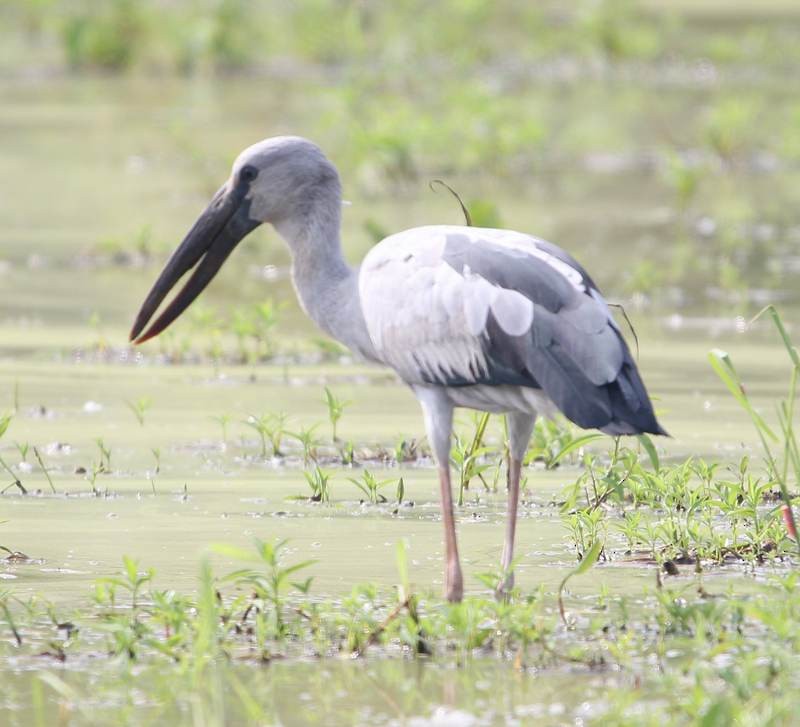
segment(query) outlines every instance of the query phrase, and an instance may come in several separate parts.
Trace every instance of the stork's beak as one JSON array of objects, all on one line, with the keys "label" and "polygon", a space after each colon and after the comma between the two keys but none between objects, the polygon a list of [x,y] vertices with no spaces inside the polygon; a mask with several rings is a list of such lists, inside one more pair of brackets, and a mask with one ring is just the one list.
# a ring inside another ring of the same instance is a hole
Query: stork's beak
[{"label": "stork's beak", "polygon": [[[140,309],[130,334],[130,340],[137,344],[143,343],[166,329],[194,300],[205,288],[219,270],[237,244],[261,223],[249,217],[250,201],[246,197],[250,185],[242,180],[235,184],[231,179],[218,191],[170,258]],[[141,333],[166,296],[182,276],[197,265],[188,281],[146,332]]]}]

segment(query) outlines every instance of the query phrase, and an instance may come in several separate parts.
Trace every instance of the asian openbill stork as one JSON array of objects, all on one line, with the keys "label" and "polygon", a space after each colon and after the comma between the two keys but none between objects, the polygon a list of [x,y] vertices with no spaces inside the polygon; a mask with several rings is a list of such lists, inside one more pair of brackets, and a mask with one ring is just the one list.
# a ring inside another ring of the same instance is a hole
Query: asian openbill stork
[{"label": "asian openbill stork", "polygon": [[[451,602],[462,599],[463,583],[457,548],[449,468],[453,409],[458,406],[507,415],[509,456],[507,525],[501,564],[506,574],[500,595],[513,587],[512,561],[522,462],[537,416],[561,411],[572,423],[614,435],[646,433],[664,434],[628,348],[600,292],[586,271],[568,254],[552,244],[516,231],[455,226],[424,226],[393,234],[371,249],[358,269],[350,267],[343,257],[340,236],[341,188],[337,170],[316,145],[300,137],[275,137],[257,143],[240,153],[228,178],[171,257],[144,302],[131,331],[131,340],[141,343],[164,331],[204,289],[238,243],[260,224],[270,222],[291,248],[293,284],[302,307],[321,329],[362,357],[392,367],[415,393],[422,407],[429,442],[438,465],[445,536],[445,594]],[[144,329],[170,290],[193,267],[190,279],[149,328]]]}]

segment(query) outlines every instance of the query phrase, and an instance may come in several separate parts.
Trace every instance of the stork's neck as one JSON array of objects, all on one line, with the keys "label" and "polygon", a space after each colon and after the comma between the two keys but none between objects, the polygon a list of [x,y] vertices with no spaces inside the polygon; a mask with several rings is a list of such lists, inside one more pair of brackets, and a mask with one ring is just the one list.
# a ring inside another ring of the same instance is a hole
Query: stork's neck
[{"label": "stork's neck", "polygon": [[316,199],[309,211],[301,217],[280,222],[274,226],[288,244],[292,254],[292,280],[302,307],[321,329],[358,354],[374,360],[375,354],[368,334],[361,307],[358,284],[358,270],[351,267],[343,257],[340,236],[340,222],[341,200],[337,192],[328,199]]}]

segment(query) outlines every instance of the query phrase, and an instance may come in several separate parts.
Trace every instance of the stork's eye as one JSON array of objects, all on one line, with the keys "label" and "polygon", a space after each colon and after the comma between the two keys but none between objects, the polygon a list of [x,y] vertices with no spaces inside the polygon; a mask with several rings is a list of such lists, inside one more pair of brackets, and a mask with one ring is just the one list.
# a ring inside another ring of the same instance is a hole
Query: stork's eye
[{"label": "stork's eye", "polygon": [[240,175],[240,179],[245,182],[249,183],[255,180],[258,175],[258,169],[251,165],[247,165],[241,168]]}]

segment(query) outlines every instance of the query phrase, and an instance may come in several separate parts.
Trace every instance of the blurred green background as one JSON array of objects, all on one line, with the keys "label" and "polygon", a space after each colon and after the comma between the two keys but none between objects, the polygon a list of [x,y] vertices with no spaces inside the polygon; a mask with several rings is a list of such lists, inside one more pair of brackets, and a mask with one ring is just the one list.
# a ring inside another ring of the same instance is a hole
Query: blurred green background
[{"label": "blurred green background", "polygon": [[[512,227],[553,240],[579,257],[611,298],[625,301],[641,320],[704,333],[733,325],[733,315],[755,313],[767,300],[795,307],[800,258],[800,97],[800,5],[782,0],[743,3],[664,1],[491,2],[480,0],[429,2],[182,0],[4,0],[0,7],[0,278],[4,291],[0,331],[6,346],[21,354],[84,347],[123,345],[125,330],[158,267],[224,178],[238,150],[266,136],[291,132],[317,140],[340,169],[349,202],[344,215],[347,254],[354,263],[384,234],[417,224],[461,222],[455,200],[428,187],[433,178],[443,178],[461,192],[479,224]],[[271,321],[287,340],[307,337],[288,284],[288,256],[273,231],[260,229],[237,253],[204,299],[161,345],[178,355],[234,346],[238,328],[256,325],[252,306],[269,298],[287,304]]]}]

